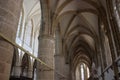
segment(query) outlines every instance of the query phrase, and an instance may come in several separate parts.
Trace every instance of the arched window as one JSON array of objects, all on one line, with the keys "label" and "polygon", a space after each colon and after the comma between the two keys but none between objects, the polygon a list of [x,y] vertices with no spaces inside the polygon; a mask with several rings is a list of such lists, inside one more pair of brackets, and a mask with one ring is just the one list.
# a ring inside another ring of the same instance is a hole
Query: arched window
[{"label": "arched window", "polygon": [[36,30],[34,35],[33,46],[33,52],[36,57],[38,54],[37,55],[38,51],[38,42],[39,30]]},{"label": "arched window", "polygon": [[17,37],[21,38],[19,37],[21,37],[22,28],[22,24],[23,20],[22,22],[23,18],[23,13],[21,12],[20,14],[18,26],[17,33]]},{"label": "arched window", "polygon": [[112,58],[110,49],[109,40],[106,34],[105,36],[105,40],[104,45],[105,49],[106,59],[107,65],[113,64],[112,63]]},{"label": "arched window", "polygon": [[102,56],[104,60],[104,68],[105,68],[112,63],[112,59],[110,47],[108,35],[105,33],[107,32],[103,22],[101,22],[101,33],[102,41],[100,42],[103,42],[103,46],[102,44],[103,50],[104,52]]},{"label": "arched window", "polygon": [[32,21],[31,19],[29,22],[28,20],[28,25],[27,23],[26,28],[24,36],[25,36],[24,39],[25,44],[30,47],[31,42],[31,38],[32,36],[31,35],[33,30]]},{"label": "arched window", "polygon": [[26,54],[25,53],[22,59],[22,63],[21,66],[22,70],[21,71],[21,79],[25,79],[28,78],[28,73],[30,62],[30,57]]},{"label": "arched window", "polygon": [[88,66],[87,68],[87,78],[91,77],[90,76],[90,72]]},{"label": "arched window", "polygon": [[76,80],[87,80],[90,76],[90,72],[88,66],[84,63],[82,62],[81,64],[80,62],[76,68],[75,75],[76,73]]},{"label": "arched window", "polygon": [[21,67],[20,66],[20,58],[18,49],[15,47],[14,50],[13,58],[11,67],[10,80],[14,80],[15,78],[15,80],[19,78],[20,78]]},{"label": "arched window", "polygon": [[31,53],[33,53],[37,58],[38,48],[38,38],[41,22],[41,10],[40,1],[38,0],[29,0],[31,1],[27,0],[23,0],[23,7],[20,15],[18,27],[16,37],[16,43],[18,44],[25,49]]},{"label": "arched window", "polygon": [[82,67],[84,67],[82,63],[80,66],[80,71],[81,69],[80,74],[81,72],[81,78],[79,79],[84,80],[85,77],[83,76],[85,75],[84,72],[84,68]]},{"label": "arched window", "polygon": [[24,28],[23,27],[23,14],[22,10],[20,14],[19,21],[17,30],[16,39],[16,43],[20,45],[22,45],[22,37]]}]

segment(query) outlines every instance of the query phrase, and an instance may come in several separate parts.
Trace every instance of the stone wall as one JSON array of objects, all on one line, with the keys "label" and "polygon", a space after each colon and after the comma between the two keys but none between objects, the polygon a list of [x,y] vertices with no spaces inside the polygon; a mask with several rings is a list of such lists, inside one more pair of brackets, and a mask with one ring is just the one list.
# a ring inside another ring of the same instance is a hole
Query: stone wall
[{"label": "stone wall", "polygon": [[[21,6],[22,0],[0,0],[0,33],[1,33],[11,40],[14,41],[15,41],[16,34],[18,22],[19,20],[20,11],[22,10],[20,10],[22,5]],[[4,39],[0,38],[0,79],[3,80],[9,80],[10,71],[11,67],[12,60],[14,48],[13,45],[12,45],[6,41]]]}]

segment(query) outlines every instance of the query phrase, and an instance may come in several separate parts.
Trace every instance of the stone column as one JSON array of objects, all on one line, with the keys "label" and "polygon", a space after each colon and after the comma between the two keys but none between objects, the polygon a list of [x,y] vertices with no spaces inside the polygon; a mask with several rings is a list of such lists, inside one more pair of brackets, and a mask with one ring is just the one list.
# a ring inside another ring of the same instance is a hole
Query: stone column
[{"label": "stone column", "polygon": [[[22,4],[22,0],[0,0],[0,33],[1,33],[5,36],[9,38],[10,40],[15,41],[16,33],[19,20],[20,13],[22,5],[20,4]],[[12,45],[6,41],[4,39],[0,38],[0,79],[3,80],[9,80],[11,66],[13,54],[14,50],[13,45]]]},{"label": "stone column", "polygon": [[[63,56],[62,49],[62,39],[60,34],[60,30],[57,26],[55,38],[55,57],[54,55],[55,59],[55,80],[70,80],[68,79],[69,77],[69,66],[70,65],[66,64],[64,54]],[[56,71],[60,73],[60,74],[56,73]],[[63,75],[60,75],[61,73]],[[59,63],[58,64],[58,62],[59,62]]]},{"label": "stone column", "polygon": [[27,77],[32,79],[33,75],[33,69],[29,69],[28,72],[28,73]]},{"label": "stone column", "polygon": [[[53,37],[49,36],[40,36],[39,39],[39,52],[38,57],[43,61],[50,67],[54,69],[54,59],[55,47],[55,43],[53,42],[55,42]],[[54,80],[54,71],[51,69],[43,65],[38,62],[37,71],[37,80]]]},{"label": "stone column", "polygon": [[18,78],[20,78],[21,70],[21,66],[15,66],[14,69],[13,73],[14,71],[13,76],[14,76]]},{"label": "stone column", "polygon": [[[61,55],[55,55],[55,80],[69,80],[69,64],[67,64],[65,63],[65,58],[62,56]],[[59,73],[56,73],[59,72]],[[59,75],[62,74],[62,75]],[[61,73],[59,74],[59,73]],[[56,72],[57,71],[57,72]]]}]

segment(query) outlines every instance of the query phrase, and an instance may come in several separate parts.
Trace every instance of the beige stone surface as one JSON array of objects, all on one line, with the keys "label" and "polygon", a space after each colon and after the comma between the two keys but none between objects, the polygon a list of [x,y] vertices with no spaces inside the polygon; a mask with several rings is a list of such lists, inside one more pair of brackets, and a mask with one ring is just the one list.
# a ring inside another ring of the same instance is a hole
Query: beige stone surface
[{"label": "beige stone surface", "polygon": [[0,72],[0,80],[9,80],[9,74],[1,74]]},{"label": "beige stone surface", "polygon": [[[21,9],[22,0],[15,0],[17,1],[13,0],[15,1],[11,0],[0,0],[0,33],[1,33],[8,38],[13,41],[15,41],[16,34],[19,18],[19,17]],[[13,45],[12,45],[6,41],[2,39],[0,39],[0,80],[9,80],[10,72],[12,61],[13,54],[14,50]]]},{"label": "beige stone surface", "polygon": [[[38,57],[48,65],[52,68],[54,69],[54,61],[55,47],[54,40],[52,39],[46,38],[42,38],[44,39],[40,39],[39,44],[40,45],[39,50],[39,56]],[[37,67],[37,73],[38,71],[37,76],[37,80],[54,80],[54,72],[55,71],[51,70],[43,65],[39,63],[39,65]]]}]

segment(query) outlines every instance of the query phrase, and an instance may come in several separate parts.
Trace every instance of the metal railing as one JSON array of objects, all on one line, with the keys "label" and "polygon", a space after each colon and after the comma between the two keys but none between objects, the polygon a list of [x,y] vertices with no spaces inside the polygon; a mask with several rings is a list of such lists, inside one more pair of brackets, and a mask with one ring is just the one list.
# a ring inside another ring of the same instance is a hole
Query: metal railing
[{"label": "metal railing", "polygon": [[55,72],[61,76],[61,77],[66,78],[64,75],[55,70],[54,70],[55,69],[51,67],[47,64],[38,58],[33,55],[33,54],[26,50],[25,49],[14,42],[12,41],[1,33],[0,32],[0,37],[1,37],[8,42],[14,46],[25,52],[25,54],[27,54],[33,58],[37,61],[41,63],[41,65],[43,65],[49,68],[50,69],[55,71],[53,72]]},{"label": "metal railing", "polygon": [[[109,68],[110,70],[113,65],[114,67],[114,64],[113,63],[109,65],[103,70],[103,71],[97,78],[103,77],[101,76],[104,75],[105,72],[108,72]],[[114,63],[118,64],[118,61],[120,61],[120,55],[114,62]],[[116,65],[119,69],[120,66]]]}]

